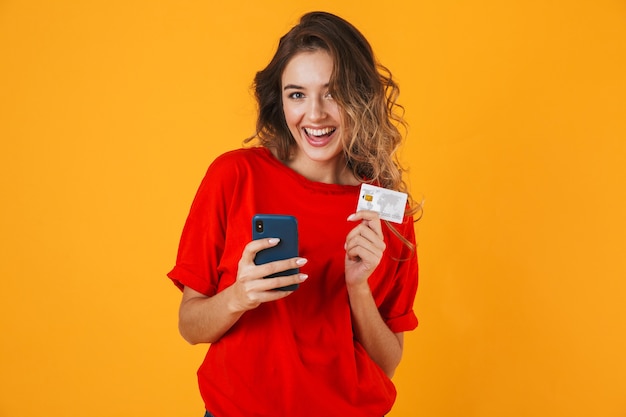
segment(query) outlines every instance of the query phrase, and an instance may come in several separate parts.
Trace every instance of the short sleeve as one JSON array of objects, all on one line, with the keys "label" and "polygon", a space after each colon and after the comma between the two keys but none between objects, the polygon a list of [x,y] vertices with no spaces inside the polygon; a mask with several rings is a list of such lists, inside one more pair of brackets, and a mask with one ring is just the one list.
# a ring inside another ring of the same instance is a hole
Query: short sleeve
[{"label": "short sleeve", "polygon": [[417,254],[413,218],[408,215],[401,227],[400,232],[405,239],[414,246],[410,247],[402,242],[402,248],[401,255],[397,261],[397,266],[392,285],[379,308],[384,321],[393,332],[396,333],[413,330],[418,326],[418,320],[413,307],[418,285],[418,259]]},{"label": "short sleeve", "polygon": [[167,275],[179,289],[187,286],[208,296],[214,295],[217,291],[219,279],[218,269],[224,248],[227,211],[234,191],[232,171],[228,172],[229,164],[223,156],[216,159],[208,169],[202,181],[191,206],[181,237],[175,266]]}]

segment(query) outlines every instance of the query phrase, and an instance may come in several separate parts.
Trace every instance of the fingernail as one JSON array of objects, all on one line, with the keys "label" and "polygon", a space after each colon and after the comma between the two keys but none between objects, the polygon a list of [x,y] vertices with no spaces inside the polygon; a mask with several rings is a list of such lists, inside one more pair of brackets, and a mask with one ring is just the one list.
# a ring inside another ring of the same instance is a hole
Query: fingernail
[{"label": "fingernail", "polygon": [[271,244],[275,244],[279,242],[281,240],[278,238],[271,238],[267,241]]},{"label": "fingernail", "polygon": [[296,260],[296,264],[301,266],[307,263],[308,261],[308,260],[304,258],[300,258]]},{"label": "fingernail", "polygon": [[349,221],[354,220],[354,219],[356,216],[356,214],[350,214],[352,215],[348,216],[347,220]]},{"label": "fingernail", "polygon": [[305,281],[308,277],[308,275],[306,274],[299,274],[299,278],[301,281]]}]

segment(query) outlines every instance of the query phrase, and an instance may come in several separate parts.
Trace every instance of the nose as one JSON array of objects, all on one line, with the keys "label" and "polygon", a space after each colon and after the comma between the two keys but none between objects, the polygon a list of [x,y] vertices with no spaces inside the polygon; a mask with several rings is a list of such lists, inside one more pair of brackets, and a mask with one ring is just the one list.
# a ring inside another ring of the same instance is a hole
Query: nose
[{"label": "nose", "polygon": [[320,97],[309,101],[310,105],[308,112],[308,116],[311,121],[317,121],[322,120],[326,117],[327,113],[325,101],[323,97]]}]

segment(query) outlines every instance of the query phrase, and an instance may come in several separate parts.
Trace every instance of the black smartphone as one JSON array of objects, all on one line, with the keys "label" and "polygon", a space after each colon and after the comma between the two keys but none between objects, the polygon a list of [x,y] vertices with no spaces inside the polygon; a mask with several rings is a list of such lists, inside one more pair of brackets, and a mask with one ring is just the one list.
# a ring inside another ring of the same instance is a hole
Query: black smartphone
[{"label": "black smartphone", "polygon": [[[275,246],[262,250],[257,253],[254,261],[256,265],[264,264],[269,262],[297,257],[299,252],[298,247],[298,227],[297,220],[294,216],[288,215],[266,214],[256,214],[252,220],[252,232],[253,240],[264,238],[279,238],[280,242]],[[269,275],[264,278],[271,278],[279,276],[286,276],[299,273],[299,268],[295,268]],[[278,288],[276,290],[292,291],[298,288],[300,284],[295,284]]]}]

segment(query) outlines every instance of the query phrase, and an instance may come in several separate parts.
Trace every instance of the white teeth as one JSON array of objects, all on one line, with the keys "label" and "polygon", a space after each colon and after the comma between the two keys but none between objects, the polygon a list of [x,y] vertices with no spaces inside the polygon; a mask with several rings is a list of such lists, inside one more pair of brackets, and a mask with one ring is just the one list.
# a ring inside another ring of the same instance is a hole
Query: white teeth
[{"label": "white teeth", "polygon": [[332,128],[328,127],[330,128],[318,129],[304,128],[305,131],[308,135],[313,136],[321,136],[326,135],[332,133],[335,129],[336,128]]}]

